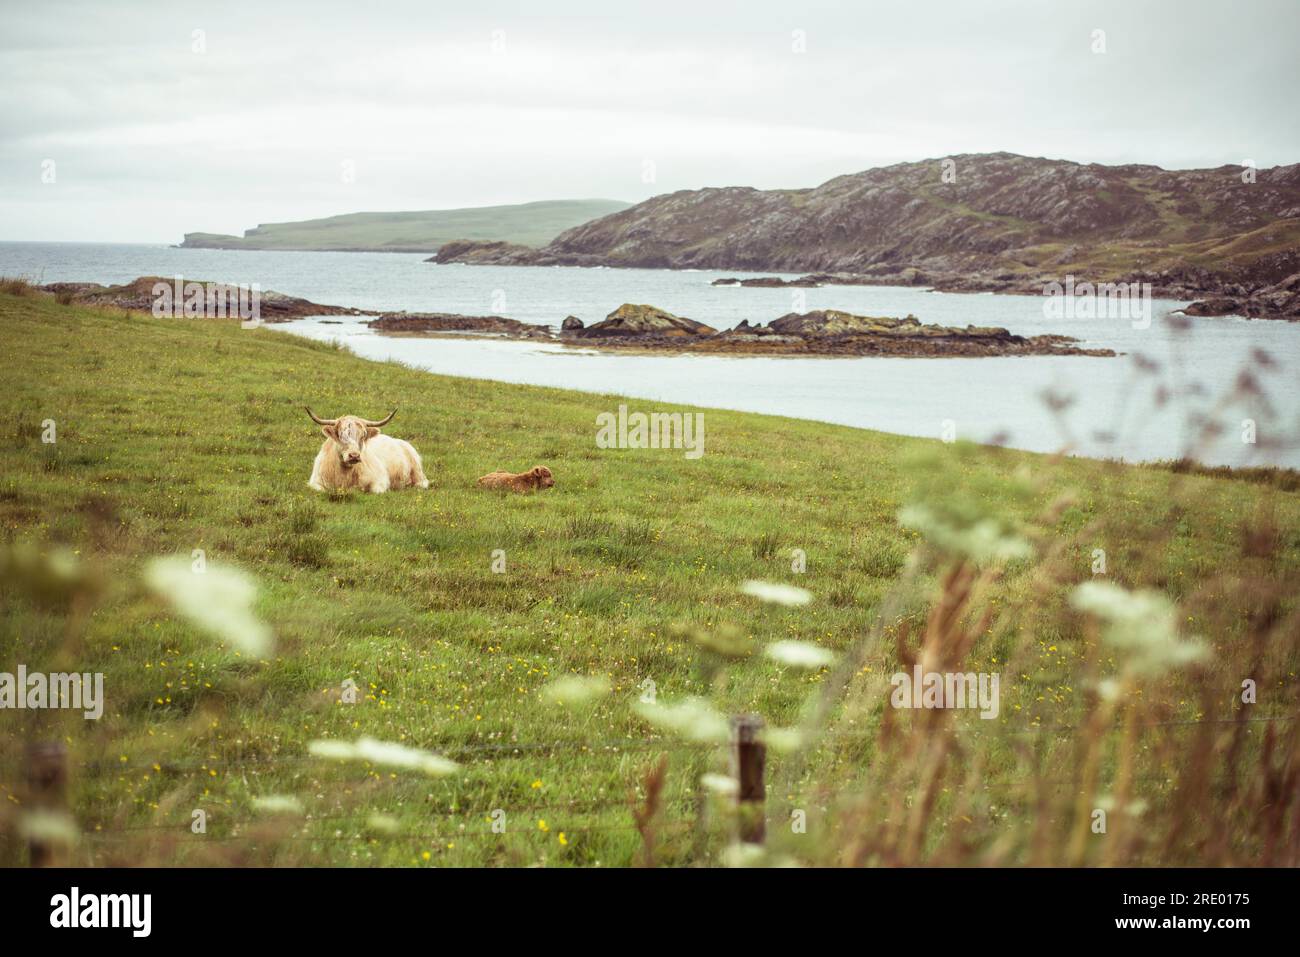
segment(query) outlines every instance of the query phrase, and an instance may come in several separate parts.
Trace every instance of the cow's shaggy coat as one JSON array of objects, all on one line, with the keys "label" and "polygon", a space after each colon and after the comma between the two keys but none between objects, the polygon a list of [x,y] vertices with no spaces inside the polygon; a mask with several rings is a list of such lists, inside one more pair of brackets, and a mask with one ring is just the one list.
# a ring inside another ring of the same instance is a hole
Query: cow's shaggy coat
[{"label": "cow's shaggy coat", "polygon": [[353,416],[343,416],[333,420],[319,419],[308,409],[308,413],[320,426],[325,439],[315,459],[309,486],[318,491],[334,489],[358,489],[365,492],[378,493],[409,487],[427,488],[429,483],[424,474],[420,455],[410,443],[381,433],[380,428],[391,420],[396,410],[383,420],[372,421]]}]

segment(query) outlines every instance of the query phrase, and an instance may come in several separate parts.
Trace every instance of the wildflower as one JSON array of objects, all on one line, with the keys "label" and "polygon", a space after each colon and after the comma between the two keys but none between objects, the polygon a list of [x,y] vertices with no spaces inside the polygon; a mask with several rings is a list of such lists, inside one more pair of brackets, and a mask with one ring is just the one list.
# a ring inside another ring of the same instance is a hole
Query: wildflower
[{"label": "wildflower", "polygon": [[366,827],[371,831],[386,834],[392,834],[397,832],[399,828],[399,824],[397,819],[391,815],[380,813],[374,813],[369,816],[366,821]]},{"label": "wildflower", "polygon": [[796,751],[803,743],[803,735],[801,731],[795,728],[789,728],[769,727],[762,730],[761,737],[766,747],[776,753],[787,754]]},{"label": "wildflower", "polygon": [[268,813],[303,814],[304,808],[300,801],[295,797],[283,795],[266,795],[252,798],[251,806],[256,810]]},{"label": "wildflower", "polygon": [[830,651],[814,644],[791,640],[782,640],[769,645],[763,650],[766,656],[782,664],[798,668],[817,669],[831,664],[836,656]]},{"label": "wildflower", "polygon": [[75,819],[67,813],[36,808],[23,813],[18,822],[18,831],[25,840],[70,845],[77,843],[80,835]]},{"label": "wildflower", "polygon": [[1073,590],[1070,601],[1074,608],[1094,615],[1103,621],[1102,639],[1127,655],[1126,668],[1134,673],[1157,675],[1179,666],[1202,660],[1208,656],[1208,650],[1199,639],[1183,639],[1178,635],[1176,607],[1166,596],[1153,590],[1130,591],[1110,582],[1086,582]]},{"label": "wildflower", "polygon": [[209,564],[202,573],[192,570],[188,559],[178,556],[153,559],[146,568],[144,578],[148,587],[172,606],[174,610],[197,627],[251,655],[264,656],[273,652],[272,630],[255,615],[253,609],[257,596],[257,584],[251,576],[234,567]]},{"label": "wildflower", "polygon": [[541,696],[547,703],[559,706],[577,707],[589,704],[607,695],[610,691],[610,684],[607,678],[569,675],[557,679],[544,686],[541,690]]},{"label": "wildflower", "polygon": [[694,741],[724,743],[730,739],[730,727],[726,717],[715,710],[704,700],[692,697],[672,705],[638,701],[634,708],[645,720]]},{"label": "wildflower", "polygon": [[719,795],[728,797],[735,796],[738,792],[739,788],[737,780],[732,776],[707,773],[700,777],[700,783],[706,790]]},{"label": "wildflower", "polygon": [[[754,640],[740,629],[731,625],[723,624],[712,630],[692,626],[678,625],[672,626],[671,631],[674,635],[691,641],[706,650],[722,657],[738,659],[752,655]],[[672,645],[667,650],[672,652]]]},{"label": "wildflower", "polygon": [[309,743],[308,752],[317,757],[339,760],[364,760],[379,764],[420,771],[433,776],[441,776],[453,773],[460,768],[457,763],[433,753],[391,742],[386,742],[364,736],[354,742],[327,740],[316,740]]},{"label": "wildflower", "polygon": [[744,868],[760,866],[766,859],[766,850],[760,845],[748,843],[737,843],[728,846],[722,853],[722,861],[725,866],[733,868]]},{"label": "wildflower", "polygon": [[1001,524],[993,518],[984,518],[965,524],[940,514],[926,505],[916,504],[901,509],[897,519],[902,526],[919,531],[925,539],[938,548],[964,556],[977,563],[1008,561],[1030,557],[1033,552],[1028,542],[1005,533]]},{"label": "wildflower", "polygon": [[[1096,807],[1109,813],[1115,811],[1120,805],[1113,795],[1101,795],[1096,798]],[[1126,813],[1133,816],[1140,816],[1145,813],[1148,808],[1148,803],[1140,798],[1130,801],[1124,808]]]},{"label": "wildflower", "polygon": [[762,601],[787,607],[796,607],[808,604],[812,598],[812,594],[805,589],[785,584],[753,580],[747,580],[741,587],[741,592]]}]

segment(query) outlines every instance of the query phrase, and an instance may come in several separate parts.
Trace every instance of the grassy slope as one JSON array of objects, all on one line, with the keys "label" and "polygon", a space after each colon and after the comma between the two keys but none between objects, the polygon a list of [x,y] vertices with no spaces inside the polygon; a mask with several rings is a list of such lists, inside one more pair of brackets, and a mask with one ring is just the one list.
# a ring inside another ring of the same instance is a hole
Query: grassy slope
[{"label": "grassy slope", "polygon": [[1037,270],[1051,266],[1063,274],[1087,275],[1101,281],[1119,279],[1140,271],[1154,272],[1186,266],[1202,267],[1213,272],[1226,273],[1248,268],[1259,259],[1296,249],[1300,242],[1300,220],[1282,220],[1277,223],[1249,231],[1195,240],[1111,242],[1080,250],[1078,257],[1063,263],[1057,261],[1065,245],[1060,243],[1029,247],[1016,253]]},{"label": "grassy slope", "polygon": [[[1175,199],[1140,183],[1136,184],[1158,211],[1162,230],[1158,235],[1136,240],[1097,241],[1095,237],[1086,235],[1067,240],[1034,244],[1027,241],[1037,230],[1036,224],[1009,216],[995,216],[943,198],[932,189],[921,191],[920,197],[932,206],[967,219],[978,219],[1003,224],[1007,236],[1024,235],[1026,240],[1014,250],[1014,257],[1005,257],[1002,265],[1010,272],[1036,275],[1047,268],[1062,274],[1075,273],[1098,281],[1119,280],[1140,271],[1156,272],[1190,265],[1220,272],[1243,268],[1263,257],[1292,250],[1300,246],[1300,220],[1280,220],[1260,228],[1238,232],[1213,227],[1204,219],[1193,219],[1174,211]],[[1073,247],[1073,256],[1061,257]]]},{"label": "grassy slope", "polygon": [[[109,704],[103,721],[65,724],[77,767],[75,807],[86,832],[78,861],[306,861],[340,863],[630,863],[640,845],[624,800],[657,750],[652,730],[625,707],[648,677],[664,700],[709,690],[689,644],[669,630],[674,623],[735,624],[762,641],[789,636],[841,649],[867,628],[914,540],[893,518],[910,493],[909,455],[922,450],[947,455],[954,480],[997,504],[1018,468],[1043,474],[1038,505],[1070,488],[1079,500],[1059,521],[1064,533],[1105,512],[1127,536],[1106,542],[1117,574],[1182,596],[1240,558],[1239,523],[1254,510],[1260,487],[1240,481],[1186,477],[1196,513],[1174,514],[1167,472],[960,447],[781,418],[707,411],[706,455],[694,462],[673,451],[602,451],[594,445],[594,415],[618,407],[616,398],[447,378],[365,360],[293,337],[221,321],[172,321],[59,307],[49,299],[0,295],[0,346],[14,363],[0,405],[9,432],[0,446],[0,517],[6,538],[43,538],[70,543],[106,567],[107,594],[91,622],[79,669],[106,672]],[[215,645],[142,592],[136,576],[143,557],[197,549],[255,572],[265,588],[260,610],[279,635],[275,659],[256,663]],[[300,408],[307,401],[321,414],[399,412],[389,432],[417,443],[432,483],[428,491],[328,499],[305,487],[319,435]],[[437,749],[465,763],[452,780],[306,759],[307,740],[365,734]],[[787,725],[820,675],[787,672],[761,657],[737,665],[713,690],[724,711],[754,710]],[[0,662],[46,668],[61,623],[8,594],[0,624]],[[672,750],[662,859],[690,860],[691,781],[702,770],[723,768],[719,754]],[[1058,720],[1068,677],[1050,654],[1043,669],[1004,682],[1001,723]],[[541,705],[537,688],[568,671],[611,676],[616,695],[586,720]],[[553,467],[558,485],[542,495],[504,497],[474,488],[474,477],[495,468],[522,469],[540,461]],[[753,577],[800,581],[818,596],[808,609],[771,611],[736,593],[737,582]],[[258,794],[296,794],[308,808],[306,821],[254,825],[249,800]],[[1300,498],[1282,495],[1276,508],[1287,537],[1279,564],[1300,564]],[[16,802],[16,725],[5,716],[0,806]],[[863,682],[894,669],[892,642],[871,654]],[[398,834],[369,837],[364,821],[374,811],[393,815]],[[367,694],[355,707],[336,703],[341,682],[352,676]],[[207,808],[213,841],[186,831],[193,807]],[[1172,535],[1147,561],[1128,561],[1153,534]],[[508,834],[492,835],[486,818],[495,807],[508,811]],[[808,575],[790,575],[788,550],[808,552]],[[1073,636],[1044,630],[1034,637],[1053,653]],[[976,665],[998,669],[996,642],[972,655]],[[998,594],[1011,597],[1029,587],[1022,575],[1008,575]],[[41,445],[39,422],[57,420],[58,445]],[[21,854],[0,828],[0,859],[12,864]],[[506,550],[508,574],[490,573],[491,550]],[[601,743],[626,737],[645,742],[625,748]],[[1218,652],[1232,658],[1231,636],[1223,634]]]},{"label": "grassy slope", "polygon": [[612,200],[594,199],[546,201],[504,206],[410,212],[364,212],[298,222],[266,224],[255,229],[252,236],[238,237],[204,233],[187,234],[187,245],[236,249],[411,251],[432,252],[445,242],[459,239],[500,240],[541,247],[564,230],[627,207],[628,203]]}]

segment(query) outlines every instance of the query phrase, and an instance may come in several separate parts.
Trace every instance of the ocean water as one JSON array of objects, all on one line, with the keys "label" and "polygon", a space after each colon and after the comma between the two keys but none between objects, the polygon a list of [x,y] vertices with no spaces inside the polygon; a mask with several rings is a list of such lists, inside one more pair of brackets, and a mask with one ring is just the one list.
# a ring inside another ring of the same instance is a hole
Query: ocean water
[{"label": "ocean water", "polygon": [[[648,303],[723,329],[742,321],[765,322],[791,311],[826,308],[952,325],[1002,326],[1022,335],[1060,333],[1125,354],[1119,357],[893,358],[795,358],[621,355],[533,342],[392,337],[375,334],[360,318],[307,319],[277,327],[286,334],[341,340],[362,357],[396,360],[437,373],[616,394],[651,402],[763,412],[911,435],[1003,442],[1017,448],[1139,460],[1168,459],[1190,454],[1210,464],[1300,466],[1300,323],[1223,318],[1191,319],[1191,329],[1179,332],[1163,318],[1186,303],[1155,299],[1149,328],[1136,328],[1128,318],[1045,318],[1042,297],[938,293],[924,289],[884,287],[773,289],[711,286],[712,279],[739,272],[465,266],[426,264],[423,255],[185,250],[162,246],[0,242],[0,276],[22,275],[41,282],[81,280],[116,284],[147,274],[251,284],[325,303],[371,309],[493,314],[553,325],[572,314],[591,324],[625,302]],[[1217,423],[1218,435],[1206,440],[1203,422]]]}]

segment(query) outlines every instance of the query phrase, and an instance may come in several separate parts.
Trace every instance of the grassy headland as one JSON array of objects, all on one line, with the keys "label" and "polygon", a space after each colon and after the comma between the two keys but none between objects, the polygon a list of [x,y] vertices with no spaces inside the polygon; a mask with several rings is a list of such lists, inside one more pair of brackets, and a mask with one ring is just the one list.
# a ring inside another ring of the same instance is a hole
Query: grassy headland
[{"label": "grassy headland", "polygon": [[463,239],[504,241],[529,246],[542,246],[567,229],[627,207],[627,203],[614,200],[586,199],[542,201],[513,205],[425,211],[362,212],[304,221],[264,224],[246,231],[244,237],[200,232],[187,233],[183,246],[198,248],[326,251],[434,252],[446,242]]}]

